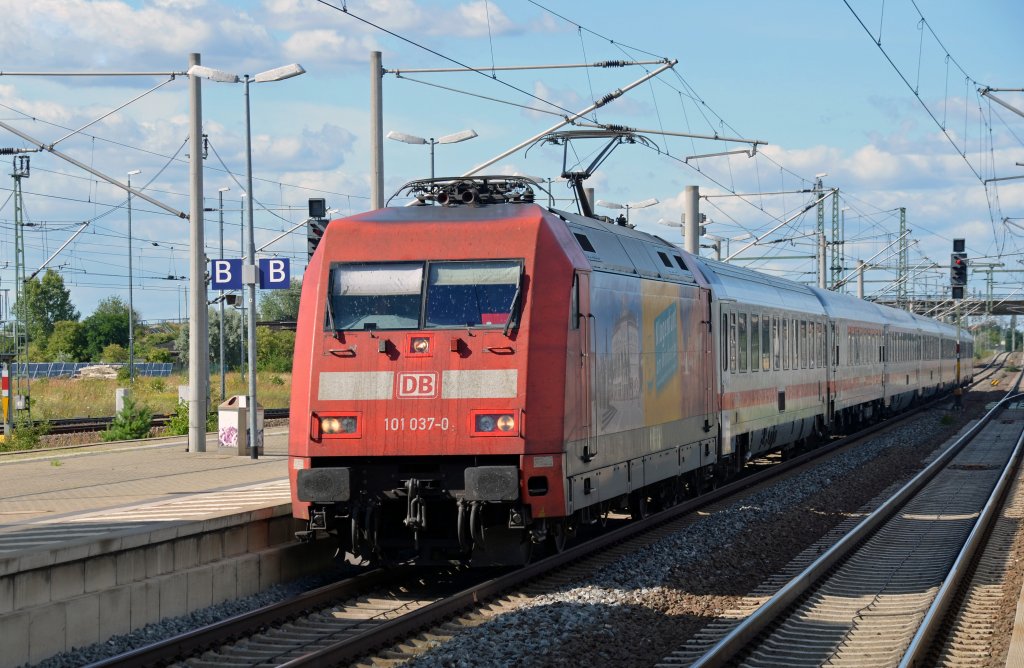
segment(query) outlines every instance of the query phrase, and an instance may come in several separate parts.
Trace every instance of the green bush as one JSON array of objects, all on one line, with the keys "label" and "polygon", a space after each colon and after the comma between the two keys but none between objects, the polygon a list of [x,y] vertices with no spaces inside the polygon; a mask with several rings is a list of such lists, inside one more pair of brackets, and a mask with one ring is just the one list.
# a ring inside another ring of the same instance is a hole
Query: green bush
[{"label": "green bush", "polygon": [[124,401],[124,407],[115,417],[111,424],[110,428],[102,433],[103,441],[132,440],[143,438],[149,434],[152,422],[152,411],[144,405],[137,404],[131,397],[126,397]]},{"label": "green bush", "polygon": [[29,450],[39,447],[41,437],[49,433],[50,427],[48,420],[39,421],[33,424],[26,413],[20,411],[15,419],[13,432],[2,444],[2,450]]},{"label": "green bush", "polygon": [[[168,435],[184,435],[189,433],[189,408],[187,402],[179,400],[174,413],[169,418],[166,429]],[[217,415],[214,411],[207,414],[206,427],[206,431],[215,431],[217,428]]]},{"label": "green bush", "polygon": [[179,400],[174,413],[169,416],[168,422],[166,428],[169,435],[183,435],[188,433],[189,427],[188,405],[186,401]]}]

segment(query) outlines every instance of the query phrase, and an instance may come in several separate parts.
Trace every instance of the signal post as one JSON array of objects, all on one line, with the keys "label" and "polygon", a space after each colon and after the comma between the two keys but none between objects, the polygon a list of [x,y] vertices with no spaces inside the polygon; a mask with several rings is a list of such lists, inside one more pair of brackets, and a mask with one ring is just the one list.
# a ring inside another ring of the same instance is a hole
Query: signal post
[{"label": "signal post", "polygon": [[963,298],[968,276],[968,261],[964,239],[953,239],[953,250],[951,254],[950,269],[951,298],[955,301],[956,307],[957,340],[956,361],[956,384],[959,389],[961,381],[961,360],[960,303]]}]

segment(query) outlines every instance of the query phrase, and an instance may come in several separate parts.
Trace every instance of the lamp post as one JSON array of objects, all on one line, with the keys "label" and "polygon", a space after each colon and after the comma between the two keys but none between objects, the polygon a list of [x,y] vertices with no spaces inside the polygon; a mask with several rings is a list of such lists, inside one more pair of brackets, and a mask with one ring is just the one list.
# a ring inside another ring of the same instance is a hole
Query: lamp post
[{"label": "lamp post", "polygon": [[[224,300],[222,297],[219,304],[219,350],[220,372],[220,387],[221,401],[223,402],[226,398],[225,365],[225,348],[224,325],[225,310],[224,309]],[[224,192],[231,190],[227,187],[222,187],[218,189],[219,208],[219,242],[220,258],[224,258],[224,217],[223,200]]]},{"label": "lamp post", "polygon": [[[239,302],[241,311],[240,318],[240,354],[239,361],[240,375],[244,381],[246,374],[246,346],[247,334],[246,336],[247,324],[245,302],[240,293]],[[245,203],[248,196],[246,192],[240,194],[241,199],[240,218],[240,253],[244,260],[245,238],[245,216],[246,208]]]},{"label": "lamp post", "polygon": [[259,73],[252,77],[246,73],[241,79],[238,75],[197,65],[190,68],[190,72],[215,81],[227,83],[237,83],[241,81],[244,85],[246,148],[246,192],[247,196],[246,211],[245,239],[246,257],[249,264],[244,264],[242,269],[243,283],[248,286],[247,299],[249,312],[247,320],[248,358],[249,376],[247,400],[249,444],[251,459],[258,459],[257,427],[256,352],[255,338],[256,318],[256,286],[258,270],[256,265],[253,214],[251,128],[249,87],[250,83],[274,82],[298,76],[306,72],[301,65],[293,63]]},{"label": "lamp post", "polygon": [[387,138],[409,144],[429,144],[430,148],[430,178],[433,179],[435,175],[434,164],[434,146],[437,144],[443,144],[456,143],[468,140],[478,136],[476,132],[472,129],[468,129],[437,138],[425,138],[394,131],[388,131]]},{"label": "lamp post", "polygon": [[623,209],[626,211],[625,218],[625,222],[629,224],[629,213],[631,209],[644,208],[660,203],[657,198],[651,198],[639,202],[622,204],[614,202],[602,200],[597,200],[596,204],[606,208],[619,209]]},{"label": "lamp post", "polygon": [[128,219],[128,305],[129,309],[128,318],[129,369],[129,383],[133,385],[134,379],[134,343],[133,278],[132,251],[132,210],[131,177],[140,174],[142,170],[132,170],[127,173],[127,184],[129,189],[127,197]]}]

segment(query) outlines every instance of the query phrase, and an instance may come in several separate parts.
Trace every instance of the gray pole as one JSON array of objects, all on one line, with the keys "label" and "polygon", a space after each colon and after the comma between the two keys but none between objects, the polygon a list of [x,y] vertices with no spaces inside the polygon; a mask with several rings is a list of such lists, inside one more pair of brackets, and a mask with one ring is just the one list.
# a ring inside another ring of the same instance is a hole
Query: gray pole
[{"label": "gray pole", "polygon": [[596,200],[594,188],[585,188],[584,191],[587,198],[590,210],[594,211],[595,204]]},{"label": "gray pole", "polygon": [[857,295],[858,299],[864,299],[864,277],[865,263],[861,260],[857,260]]},{"label": "gray pole", "polygon": [[684,210],[685,214],[683,231],[685,250],[689,253],[699,256],[699,186],[693,185],[684,187]]},{"label": "gray pole", "polygon": [[249,75],[244,76],[247,173],[247,190],[246,253],[249,270],[243,270],[244,282],[248,284],[247,297],[248,311],[248,364],[249,370],[247,408],[250,459],[258,459],[257,426],[256,355],[255,329],[256,325],[256,266],[253,217],[253,200],[251,136],[249,87],[250,80]]},{"label": "gray pole", "polygon": [[434,138],[429,138],[430,150],[430,178],[432,181],[435,177],[435,146],[436,142]]},{"label": "gray pole", "polygon": [[129,308],[128,317],[129,361],[129,383],[133,385],[134,377],[134,337],[133,314],[133,282],[132,259],[132,220],[131,187],[131,174],[127,174],[127,184],[129,188],[127,197],[128,217],[128,304]]},{"label": "gray pole", "polygon": [[[246,338],[247,324],[245,300],[240,298],[241,307],[240,328],[240,356],[239,361],[240,367],[240,375],[244,380],[246,372]],[[242,197],[244,201],[240,211],[240,252],[244,260],[245,240],[245,217],[246,209],[245,202],[249,200],[247,193],[243,193]]]},{"label": "gray pole", "polygon": [[[189,140],[190,144],[190,261],[189,292],[191,299],[189,310],[189,429],[188,452],[206,452],[206,425],[209,377],[207,352],[208,336],[205,272],[206,264],[204,246],[201,96],[201,77],[190,74],[189,79],[191,116]],[[189,66],[200,65],[200,54],[194,53],[189,56]]]},{"label": "gray pole", "polygon": [[[223,403],[226,397],[225,366],[225,352],[224,321],[225,315],[223,293],[222,293],[219,305],[219,351],[220,373],[220,398]],[[224,237],[223,194],[226,189],[222,188],[218,190],[219,198],[219,252],[220,258],[224,258]]]},{"label": "gray pole", "polygon": [[818,287],[821,289],[827,289],[826,268],[826,238],[824,233],[819,233],[818,238]]},{"label": "gray pole", "polygon": [[370,117],[371,125],[370,132],[371,146],[372,198],[371,205],[373,209],[382,209],[384,205],[383,150],[382,111],[382,81],[383,77],[381,52],[374,50],[371,54],[371,110]]}]

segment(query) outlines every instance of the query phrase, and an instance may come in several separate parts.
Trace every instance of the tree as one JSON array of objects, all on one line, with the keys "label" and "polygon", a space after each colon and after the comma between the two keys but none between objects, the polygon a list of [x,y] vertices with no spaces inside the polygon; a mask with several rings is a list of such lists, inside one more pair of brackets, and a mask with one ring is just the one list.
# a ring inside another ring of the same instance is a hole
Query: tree
[{"label": "tree", "polygon": [[[128,306],[120,297],[112,296],[101,301],[94,312],[82,321],[86,342],[86,353],[92,361],[100,361],[103,349],[110,344],[115,343],[126,349],[128,348]],[[137,323],[138,319],[137,314],[133,314]]]},{"label": "tree", "polygon": [[70,293],[60,275],[48,268],[42,277],[26,281],[22,299],[15,303],[13,310],[16,317],[26,324],[26,330],[30,341],[44,342],[53,331],[55,323],[59,321],[77,321],[80,315],[71,302]]},{"label": "tree", "polygon": [[266,321],[296,321],[298,316],[299,304],[301,293],[301,281],[297,279],[292,279],[289,288],[281,290],[268,290],[261,293],[258,311],[259,319]]},{"label": "tree", "polygon": [[[243,326],[242,318],[239,311],[232,308],[225,310],[225,355],[226,369],[236,369],[240,367],[240,354]],[[219,370],[220,335],[219,330],[219,309],[210,308],[208,318],[208,331],[210,367],[211,373]],[[189,357],[189,327],[183,326],[179,330],[174,342],[174,348],[183,364],[187,365]]]},{"label": "tree", "polygon": [[53,330],[47,341],[43,357],[47,361],[74,362],[86,360],[86,338],[82,323],[70,320],[63,320],[55,323]]},{"label": "tree", "polygon": [[257,359],[257,369],[261,371],[288,372],[292,370],[296,333],[291,331],[272,330],[268,327],[257,327],[256,335]]},{"label": "tree", "polygon": [[128,350],[117,343],[111,343],[103,347],[99,357],[100,362],[112,364],[127,363],[129,358]]}]

